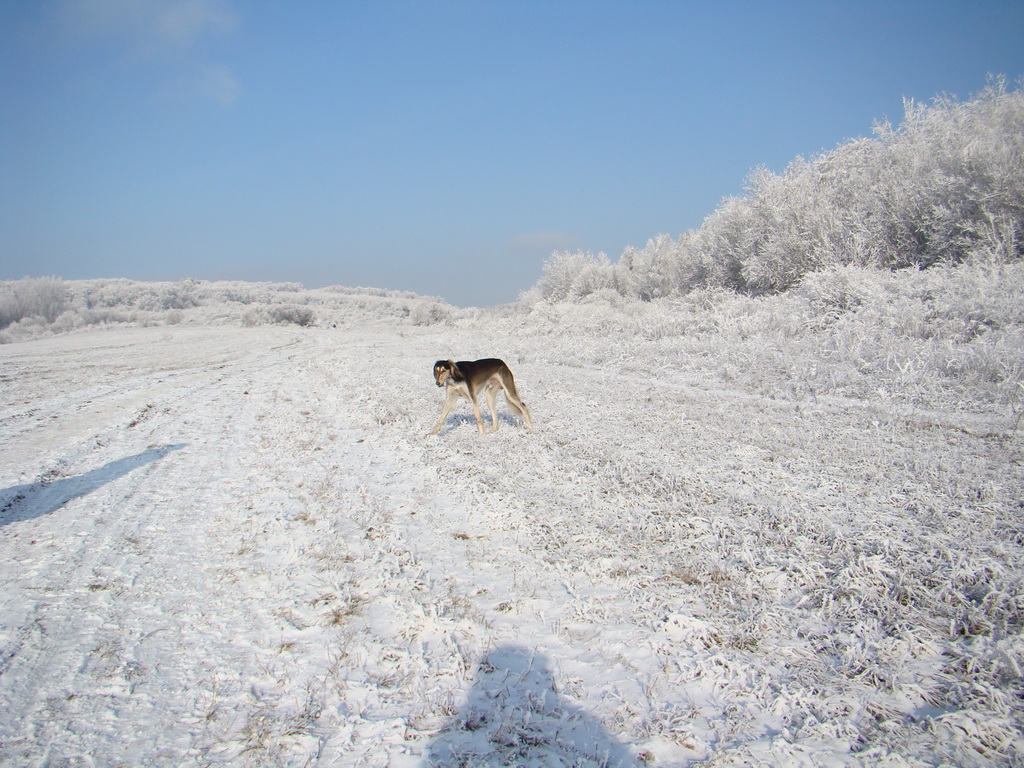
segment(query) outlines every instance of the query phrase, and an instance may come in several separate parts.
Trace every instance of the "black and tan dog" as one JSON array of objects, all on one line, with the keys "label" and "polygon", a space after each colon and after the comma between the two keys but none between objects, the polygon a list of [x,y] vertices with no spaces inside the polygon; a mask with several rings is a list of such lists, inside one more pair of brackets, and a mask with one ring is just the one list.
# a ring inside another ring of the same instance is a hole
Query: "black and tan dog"
[{"label": "black and tan dog", "polygon": [[473,361],[462,361],[440,360],[435,363],[433,372],[437,387],[446,387],[446,399],[439,419],[430,434],[437,434],[456,401],[461,397],[469,399],[472,403],[479,433],[484,434],[484,427],[477,398],[480,391],[484,392],[492,417],[492,433],[498,430],[498,421],[496,413],[496,395],[499,388],[503,390],[510,408],[515,414],[523,418],[528,428],[533,429],[532,419],[529,411],[518,395],[512,373],[506,363],[499,359],[490,358]]}]

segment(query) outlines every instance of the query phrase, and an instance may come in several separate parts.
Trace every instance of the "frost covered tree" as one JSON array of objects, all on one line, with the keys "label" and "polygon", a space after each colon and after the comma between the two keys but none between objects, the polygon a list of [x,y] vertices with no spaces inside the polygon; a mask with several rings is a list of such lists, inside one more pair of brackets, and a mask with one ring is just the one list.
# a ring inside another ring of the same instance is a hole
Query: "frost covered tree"
[{"label": "frost covered tree", "polygon": [[568,252],[554,252],[544,266],[542,277],[537,286],[545,300],[560,301],[579,299],[603,289],[616,288],[616,276],[612,264],[604,253],[596,255],[584,251]]},{"label": "frost covered tree", "polygon": [[567,300],[587,295],[595,284],[643,299],[682,294],[701,287],[721,287],[758,294],[783,292],[800,282],[807,273],[829,267],[850,265],[889,269],[958,263],[978,253],[1006,262],[1024,256],[1024,92],[1009,88],[1004,78],[992,78],[988,86],[970,101],[960,102],[950,96],[937,97],[930,105],[906,100],[904,121],[896,128],[887,123],[876,123],[873,137],[851,140],[813,159],[796,158],[780,175],[761,167],[749,174],[744,196],[728,198],[697,229],[674,239],[662,234],[640,249],[629,247],[611,269],[614,279],[607,279],[609,265],[582,254],[553,254],[540,285],[549,300]]}]

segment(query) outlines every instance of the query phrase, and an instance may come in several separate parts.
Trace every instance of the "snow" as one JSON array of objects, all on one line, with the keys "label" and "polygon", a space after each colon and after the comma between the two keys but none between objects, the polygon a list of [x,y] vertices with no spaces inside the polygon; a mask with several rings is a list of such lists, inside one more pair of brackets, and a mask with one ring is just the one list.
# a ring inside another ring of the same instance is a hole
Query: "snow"
[{"label": "snow", "polygon": [[[681,351],[663,366],[666,339],[593,337],[539,330],[499,313],[424,328],[369,318],[333,327],[188,325],[90,330],[0,346],[0,760],[4,765],[373,766],[997,765],[1016,762],[1024,749],[1022,587],[1024,458],[1019,434],[996,414],[906,408],[894,399],[786,396],[710,374],[708,359]],[[505,358],[537,426],[530,432],[501,409],[499,432],[480,436],[465,402],[437,436],[427,437],[444,399],[429,375],[435,359]]]}]

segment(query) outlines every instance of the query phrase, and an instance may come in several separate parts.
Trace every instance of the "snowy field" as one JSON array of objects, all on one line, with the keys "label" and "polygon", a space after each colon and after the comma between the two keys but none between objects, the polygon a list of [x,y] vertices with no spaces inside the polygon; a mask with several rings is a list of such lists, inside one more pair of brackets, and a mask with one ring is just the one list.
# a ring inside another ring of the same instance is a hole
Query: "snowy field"
[{"label": "snowy field", "polygon": [[[983,409],[918,408],[892,397],[818,396],[726,375],[728,362],[666,349],[661,331],[626,339],[531,331],[513,317],[496,315],[432,326],[367,321],[333,327],[191,325],[87,330],[0,346],[0,763],[12,766],[850,766],[1019,765],[1024,747],[1022,604],[1024,564],[1024,452],[1016,421]],[[478,436],[467,404],[460,405],[439,435],[427,438],[444,398],[429,376],[435,359],[506,358],[537,426],[529,433],[502,409],[498,434]]]}]

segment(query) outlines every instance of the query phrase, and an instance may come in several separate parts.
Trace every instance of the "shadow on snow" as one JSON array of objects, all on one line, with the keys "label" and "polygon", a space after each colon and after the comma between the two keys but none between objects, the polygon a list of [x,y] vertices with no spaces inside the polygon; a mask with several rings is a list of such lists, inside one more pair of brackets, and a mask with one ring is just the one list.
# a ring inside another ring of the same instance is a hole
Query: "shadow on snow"
[{"label": "shadow on snow", "polygon": [[453,768],[460,766],[559,766],[583,768],[634,768],[641,765],[627,748],[606,732],[597,719],[559,696],[545,655],[514,645],[497,647],[481,661],[465,705],[440,731],[427,750],[427,766]]},{"label": "shadow on snow", "polygon": [[187,444],[175,444],[150,449],[135,455],[113,461],[97,469],[71,477],[52,478],[45,477],[32,483],[10,487],[0,492],[0,527],[52,513],[69,502],[97,490],[103,486],[141,467],[158,460],[172,452],[184,448]]},{"label": "shadow on snow", "polygon": [[[471,425],[475,431],[477,426],[474,414],[470,411],[469,413],[464,413],[449,415],[442,427],[442,434],[461,426]],[[522,420],[507,412],[498,412],[499,427],[519,427],[523,426]],[[485,432],[489,432],[492,427],[490,412],[482,409],[481,414],[483,419]]]}]

